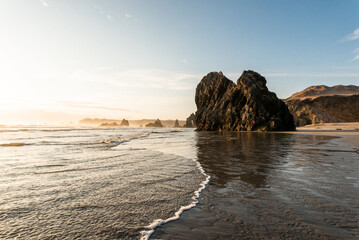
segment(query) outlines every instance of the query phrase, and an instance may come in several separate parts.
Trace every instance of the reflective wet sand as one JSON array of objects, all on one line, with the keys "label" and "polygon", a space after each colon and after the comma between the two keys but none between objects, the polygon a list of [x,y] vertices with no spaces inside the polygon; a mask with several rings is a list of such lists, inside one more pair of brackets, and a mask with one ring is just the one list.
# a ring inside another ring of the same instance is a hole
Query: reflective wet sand
[{"label": "reflective wet sand", "polygon": [[207,173],[212,177],[208,187],[201,196],[199,205],[193,209],[184,213],[180,219],[157,228],[151,239],[359,239],[359,150],[355,145],[351,145],[343,138],[338,137],[281,133],[208,133],[198,132],[197,136],[198,160]]}]

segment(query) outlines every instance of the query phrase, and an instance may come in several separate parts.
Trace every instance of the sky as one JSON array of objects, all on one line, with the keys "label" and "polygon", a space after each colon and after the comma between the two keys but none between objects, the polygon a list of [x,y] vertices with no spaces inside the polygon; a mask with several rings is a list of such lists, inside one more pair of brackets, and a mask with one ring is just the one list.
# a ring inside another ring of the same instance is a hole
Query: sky
[{"label": "sky", "polygon": [[0,124],[19,123],[66,123],[88,117],[94,118],[131,119],[153,118],[168,119],[184,119],[196,110],[194,99],[196,86],[204,75],[212,71],[221,71],[231,80],[236,81],[244,70],[251,69],[266,77],[269,90],[275,92],[279,98],[285,98],[312,85],[359,85],[359,1],[355,0],[296,0],[233,0],[218,1],[210,0],[63,0],[0,0]]}]

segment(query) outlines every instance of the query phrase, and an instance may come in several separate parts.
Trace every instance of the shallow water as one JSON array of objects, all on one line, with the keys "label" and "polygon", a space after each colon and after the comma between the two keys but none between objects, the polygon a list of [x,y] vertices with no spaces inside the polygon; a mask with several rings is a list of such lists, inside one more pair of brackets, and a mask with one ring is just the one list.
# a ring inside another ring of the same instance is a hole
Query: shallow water
[{"label": "shallow water", "polygon": [[154,224],[154,220],[171,218],[181,207],[193,203],[194,191],[198,190],[206,177],[200,170],[198,163],[212,178],[200,197],[198,205],[182,214],[179,219],[156,228],[152,239],[359,239],[359,149],[346,144],[337,137],[275,133],[262,133],[196,132],[192,130],[128,128],[102,129],[67,129],[63,128],[7,129],[2,128],[0,134],[0,239],[140,239],[142,231],[150,231],[147,225]]},{"label": "shallow water", "polygon": [[101,129],[97,128],[78,129],[54,128],[10,129],[2,128],[0,134],[0,239],[139,239],[143,230],[156,219],[165,219],[173,216],[178,209],[193,202],[194,193],[205,178],[197,165],[196,133],[191,130],[179,131],[172,129],[116,128]]},{"label": "shallow water", "polygon": [[155,232],[151,239],[359,239],[359,149],[343,143],[340,138],[325,136],[300,135],[277,133],[221,133],[199,132],[197,136],[198,159],[204,170],[212,177],[209,185],[204,191],[196,208],[184,213],[179,220],[159,227]]}]

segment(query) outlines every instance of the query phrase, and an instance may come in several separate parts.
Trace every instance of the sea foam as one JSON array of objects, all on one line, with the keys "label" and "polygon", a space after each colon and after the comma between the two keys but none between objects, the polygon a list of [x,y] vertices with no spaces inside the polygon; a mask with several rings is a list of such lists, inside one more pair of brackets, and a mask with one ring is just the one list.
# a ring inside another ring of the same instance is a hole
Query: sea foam
[{"label": "sea foam", "polygon": [[114,147],[119,145],[123,143],[138,139],[143,138],[148,136],[153,132],[144,132],[139,134],[138,134],[124,138],[110,139],[103,140],[98,143],[103,144],[111,144],[111,146],[109,147]]},{"label": "sea foam", "polygon": [[210,179],[210,177],[204,170],[201,165],[197,160],[196,162],[196,166],[205,177],[206,179],[200,183],[200,188],[194,192],[194,196],[192,198],[193,201],[188,205],[180,207],[180,208],[172,217],[162,220],[164,219],[158,219],[154,220],[151,224],[145,227],[146,230],[141,231],[141,240],[148,240],[155,230],[158,227],[169,222],[177,220],[183,212],[192,208],[196,206],[198,202],[198,199],[202,190],[204,190]]}]

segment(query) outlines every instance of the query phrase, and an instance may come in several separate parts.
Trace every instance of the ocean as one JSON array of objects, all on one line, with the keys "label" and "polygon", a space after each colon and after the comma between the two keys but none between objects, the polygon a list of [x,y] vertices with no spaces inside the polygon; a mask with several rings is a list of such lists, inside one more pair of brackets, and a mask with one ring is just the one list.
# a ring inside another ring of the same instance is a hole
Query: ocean
[{"label": "ocean", "polygon": [[239,132],[197,132],[192,129],[156,128],[0,128],[0,239],[198,239],[359,239],[359,149],[339,137],[281,133]]},{"label": "ocean", "polygon": [[194,130],[130,128],[2,128],[0,132],[0,239],[148,239],[156,226],[164,222],[177,219],[183,210],[193,207],[208,178],[197,161],[196,135]]}]

